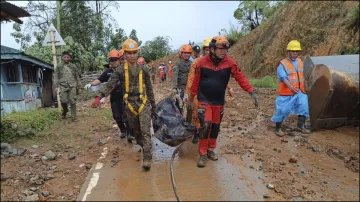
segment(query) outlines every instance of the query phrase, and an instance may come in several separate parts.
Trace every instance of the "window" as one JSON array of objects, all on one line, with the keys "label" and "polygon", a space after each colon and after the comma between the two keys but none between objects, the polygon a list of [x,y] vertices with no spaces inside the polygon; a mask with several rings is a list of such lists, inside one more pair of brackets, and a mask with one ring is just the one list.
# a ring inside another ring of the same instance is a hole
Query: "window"
[{"label": "window", "polygon": [[9,82],[20,82],[19,73],[17,66],[17,63],[14,62],[2,64],[5,68],[6,74],[6,81]]},{"label": "window", "polygon": [[37,83],[36,77],[37,71],[36,71],[37,69],[38,68],[27,65],[22,65],[22,69],[23,81],[25,83]]}]

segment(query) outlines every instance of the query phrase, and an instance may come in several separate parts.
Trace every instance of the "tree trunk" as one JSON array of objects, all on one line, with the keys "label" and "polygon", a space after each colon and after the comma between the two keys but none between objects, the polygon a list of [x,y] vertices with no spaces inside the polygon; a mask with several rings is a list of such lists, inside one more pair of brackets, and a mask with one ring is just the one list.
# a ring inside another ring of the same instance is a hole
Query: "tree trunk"
[{"label": "tree trunk", "polygon": [[256,23],[257,23],[256,27],[259,26],[259,22],[258,15],[257,8],[255,5],[255,13]]}]

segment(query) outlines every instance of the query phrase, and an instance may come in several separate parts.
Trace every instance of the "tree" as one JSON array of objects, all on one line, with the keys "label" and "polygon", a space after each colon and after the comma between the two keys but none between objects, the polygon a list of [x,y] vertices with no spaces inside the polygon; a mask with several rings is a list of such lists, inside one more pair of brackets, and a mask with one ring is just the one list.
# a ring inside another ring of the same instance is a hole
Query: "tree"
[{"label": "tree", "polygon": [[131,33],[130,31],[129,39],[131,39],[137,42],[140,47],[142,43],[142,41],[138,39],[137,35],[137,31],[134,29],[132,29]]},{"label": "tree", "polygon": [[[95,69],[102,68],[102,63],[107,55],[111,44],[116,44],[122,43],[123,38],[118,36],[120,32],[124,32],[118,29],[113,35],[113,25],[117,26],[116,22],[110,14],[109,8],[118,8],[118,3],[111,1],[99,1],[93,2],[79,1],[62,1],[60,14],[61,22],[61,36],[67,39],[71,44],[62,49],[71,51],[73,55],[73,61],[77,63],[83,69]],[[45,61],[52,63],[52,55],[47,46],[42,48],[42,42],[51,23],[56,25],[57,15],[55,2],[51,2],[29,1],[25,10],[32,14],[27,23],[22,27],[18,24],[14,24],[13,28],[15,32],[11,33],[17,43],[21,44],[22,49],[28,54]],[[35,43],[31,44],[31,35],[36,37]],[[93,8],[94,2],[96,9]],[[103,26],[107,24],[109,26]],[[116,48],[120,47],[117,45]]]},{"label": "tree", "polygon": [[238,7],[234,12],[234,16],[239,22],[243,24],[243,31],[247,31],[252,30],[259,26],[262,22],[270,17],[274,14],[276,10],[280,8],[284,3],[286,1],[241,1]]},{"label": "tree", "polygon": [[153,39],[154,40],[148,41],[147,40],[140,50],[140,56],[144,57],[146,62],[149,62],[163,57],[171,53],[172,51],[172,46],[169,45],[169,40],[170,42],[171,38],[167,36],[166,37],[162,36],[158,36]]}]

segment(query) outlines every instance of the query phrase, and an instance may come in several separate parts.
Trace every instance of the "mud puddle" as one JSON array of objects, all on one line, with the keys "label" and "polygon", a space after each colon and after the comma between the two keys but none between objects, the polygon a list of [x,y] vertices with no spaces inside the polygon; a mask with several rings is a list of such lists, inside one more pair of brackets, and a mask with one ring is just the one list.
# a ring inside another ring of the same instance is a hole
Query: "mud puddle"
[{"label": "mud puddle", "polygon": [[[142,157],[138,145],[132,145],[128,144],[123,148],[124,152],[119,154],[119,160],[118,164],[112,167],[106,163],[102,169],[97,170],[99,177],[96,185],[87,196],[85,200],[157,200],[176,201],[175,196],[171,185],[170,168],[170,160],[175,147],[169,147],[153,137],[153,163],[150,171],[144,171],[141,167],[141,161]],[[234,166],[221,155],[218,161],[208,161],[206,168],[198,168],[196,165],[198,158],[197,145],[193,144],[188,139],[183,145],[179,152],[176,156],[174,164],[174,175],[177,188],[181,200],[261,200],[264,192],[258,192],[249,188],[250,184],[245,179],[247,174],[253,175],[250,172],[240,172],[239,168]],[[89,185],[92,173],[90,173],[77,200],[82,200],[86,189]],[[122,139],[119,145],[124,146]],[[217,153],[219,153],[219,148],[217,148]],[[223,138],[219,138],[221,142]]]}]

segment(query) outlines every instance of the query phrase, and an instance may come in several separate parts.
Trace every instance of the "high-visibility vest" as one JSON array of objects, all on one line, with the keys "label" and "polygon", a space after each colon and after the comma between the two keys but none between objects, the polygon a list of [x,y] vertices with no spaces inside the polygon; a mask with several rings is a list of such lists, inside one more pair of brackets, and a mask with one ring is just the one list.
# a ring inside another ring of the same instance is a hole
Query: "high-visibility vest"
[{"label": "high-visibility vest", "polygon": [[[288,58],[284,58],[286,59],[281,60],[279,64],[281,63],[284,67],[285,70],[288,76],[289,81],[291,85],[292,86],[298,89],[300,89],[305,95],[304,80],[303,67],[303,63],[300,59],[296,59],[298,64],[298,71],[292,63]],[[279,95],[284,96],[294,95],[284,82],[281,82],[279,85],[278,89]]]},{"label": "high-visibility vest", "polygon": [[131,112],[137,116],[138,116],[143,109],[145,105],[147,100],[147,96],[143,94],[143,84],[142,69],[140,70],[139,75],[139,90],[140,98],[142,101],[142,103],[139,108],[138,111],[135,110],[132,105],[128,102],[129,90],[129,75],[128,68],[128,64],[127,61],[124,65],[125,75],[125,91],[126,91],[123,98],[124,101],[127,105]]}]

